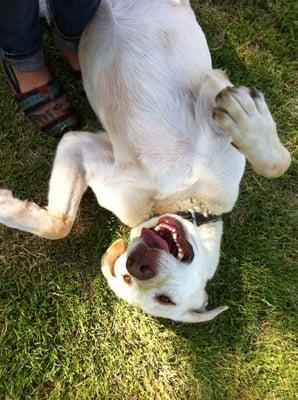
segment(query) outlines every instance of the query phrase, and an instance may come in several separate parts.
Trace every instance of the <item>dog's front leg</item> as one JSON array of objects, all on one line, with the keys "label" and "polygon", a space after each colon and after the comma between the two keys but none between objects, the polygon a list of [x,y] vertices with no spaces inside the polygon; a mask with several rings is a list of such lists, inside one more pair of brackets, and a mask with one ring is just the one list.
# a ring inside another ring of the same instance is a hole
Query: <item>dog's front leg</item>
[{"label": "dog's front leg", "polygon": [[64,138],[60,143],[57,152],[52,172],[49,189],[48,206],[43,208],[32,202],[20,200],[14,197],[10,191],[6,190],[0,190],[0,223],[12,228],[19,229],[49,239],[59,239],[65,237],[69,232],[74,221],[81,198],[87,187],[81,156],[80,141],[75,135]]},{"label": "dog's front leg", "polygon": [[255,89],[250,89],[244,86],[232,87],[227,87],[220,91],[215,100],[216,107],[213,110],[213,118],[217,126],[230,136],[232,142],[246,157],[258,173],[267,177],[272,178],[282,175],[288,168],[290,164],[290,155],[288,151],[281,143],[278,136],[275,123],[272,117],[265,100],[263,94]]}]

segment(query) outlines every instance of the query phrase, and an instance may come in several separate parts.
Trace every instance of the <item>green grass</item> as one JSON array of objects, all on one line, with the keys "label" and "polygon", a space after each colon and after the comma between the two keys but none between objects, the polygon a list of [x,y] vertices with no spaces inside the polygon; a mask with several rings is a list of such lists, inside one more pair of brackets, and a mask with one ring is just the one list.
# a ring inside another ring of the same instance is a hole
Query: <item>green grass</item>
[{"label": "green grass", "polygon": [[[211,305],[228,304],[231,309],[210,323],[190,326],[150,317],[115,298],[99,270],[99,261],[104,250],[114,238],[127,235],[128,231],[108,212],[99,208],[93,195],[88,192],[83,200],[79,216],[69,237],[55,243],[0,226],[0,399],[120,399],[258,400],[294,399],[297,394],[297,354],[294,341],[297,330],[297,271],[295,267],[295,253],[297,249],[297,197],[297,160],[281,179],[270,181],[258,176],[248,168],[241,186],[241,195],[234,211],[225,217],[225,230],[220,267],[209,288]],[[194,7],[209,42],[215,66],[225,68],[233,82],[256,86],[264,92],[284,142],[294,155],[297,123],[297,78],[295,60],[297,52],[297,3],[291,0],[249,1],[211,1],[193,1]],[[15,194],[45,204],[47,187],[56,142],[34,131],[18,111],[1,74],[0,91],[0,187],[10,187]],[[81,97],[46,31],[46,52],[51,69],[60,79],[83,118],[85,129],[96,130],[99,125],[85,99]]]}]

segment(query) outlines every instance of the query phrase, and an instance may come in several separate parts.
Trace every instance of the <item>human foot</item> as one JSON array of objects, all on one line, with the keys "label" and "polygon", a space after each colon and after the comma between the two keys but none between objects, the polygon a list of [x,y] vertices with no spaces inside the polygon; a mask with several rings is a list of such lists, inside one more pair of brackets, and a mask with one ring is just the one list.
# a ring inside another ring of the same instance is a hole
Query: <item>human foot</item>
[{"label": "human foot", "polygon": [[67,52],[63,51],[63,54],[65,58],[68,62],[73,70],[76,71],[80,71],[80,66],[78,54],[74,53]]},{"label": "human foot", "polygon": [[38,88],[48,83],[52,78],[50,73],[47,67],[45,66],[38,70],[30,72],[26,72],[18,70],[16,67],[12,66],[13,71],[17,80],[18,85],[21,93],[25,93],[37,88]]},{"label": "human foot", "polygon": [[18,74],[12,66],[3,59],[1,63],[5,75],[9,83],[17,101],[20,107],[33,125],[40,130],[45,132],[49,135],[55,137],[60,137],[66,132],[74,129],[79,126],[79,117],[73,109],[62,89],[57,81],[52,80],[49,72],[46,67],[42,70],[39,70],[37,74],[33,73],[33,80],[28,78],[31,73],[25,73]]}]

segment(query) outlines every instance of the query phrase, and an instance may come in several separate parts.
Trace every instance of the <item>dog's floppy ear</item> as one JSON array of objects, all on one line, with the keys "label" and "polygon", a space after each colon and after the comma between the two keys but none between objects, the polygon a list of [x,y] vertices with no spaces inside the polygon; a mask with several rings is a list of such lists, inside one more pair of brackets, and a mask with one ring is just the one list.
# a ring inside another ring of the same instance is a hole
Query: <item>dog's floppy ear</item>
[{"label": "dog's floppy ear", "polygon": [[190,311],[185,314],[182,318],[181,320],[182,322],[193,323],[205,322],[214,319],[215,317],[229,308],[228,306],[221,306],[211,310],[202,312],[198,311]]},{"label": "dog's floppy ear", "polygon": [[109,247],[102,257],[101,262],[101,267],[104,273],[108,271],[109,275],[113,275],[114,276],[113,270],[115,262],[118,258],[119,256],[125,252],[125,247],[124,242],[122,239],[118,239]]}]

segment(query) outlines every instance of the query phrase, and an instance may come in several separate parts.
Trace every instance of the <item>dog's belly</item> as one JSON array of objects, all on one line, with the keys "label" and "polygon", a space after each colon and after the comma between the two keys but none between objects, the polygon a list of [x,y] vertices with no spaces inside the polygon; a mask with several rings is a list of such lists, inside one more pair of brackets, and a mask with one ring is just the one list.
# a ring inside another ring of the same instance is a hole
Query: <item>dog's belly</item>
[{"label": "dog's belly", "polygon": [[[159,141],[161,136],[178,134],[189,135],[190,129],[182,121],[186,119],[182,114],[188,114],[187,104],[181,108],[177,97],[186,96],[185,103],[189,103],[199,83],[202,72],[211,68],[211,60],[204,34],[196,21],[193,13],[189,6],[179,5],[172,1],[132,1],[124,0],[112,2],[113,6],[103,0],[98,13],[82,37],[80,48],[80,58],[85,88],[91,105],[108,132],[113,144],[115,159],[126,162],[128,157],[135,157],[146,148],[151,147],[151,143],[159,143],[159,148],[167,150],[168,143]],[[178,137],[179,142],[186,137]]]},{"label": "dog's belly", "polygon": [[[203,73],[211,69],[211,58],[205,37],[195,18],[194,14],[187,2],[169,1],[121,0],[110,2],[102,0],[99,11],[84,34],[80,44],[80,58],[85,88],[91,105],[106,129],[112,142],[116,167],[121,171],[126,164],[134,164],[137,170],[144,169],[144,180],[160,198],[166,198],[178,192],[183,188],[192,188],[195,194],[203,196],[211,193],[216,203],[221,203],[220,207],[215,208],[224,211],[231,209],[237,197],[239,184],[244,168],[244,160],[228,143],[227,138],[223,140],[225,146],[215,137],[198,129],[194,115],[194,109]],[[200,136],[208,137],[208,150],[200,142]]]}]

